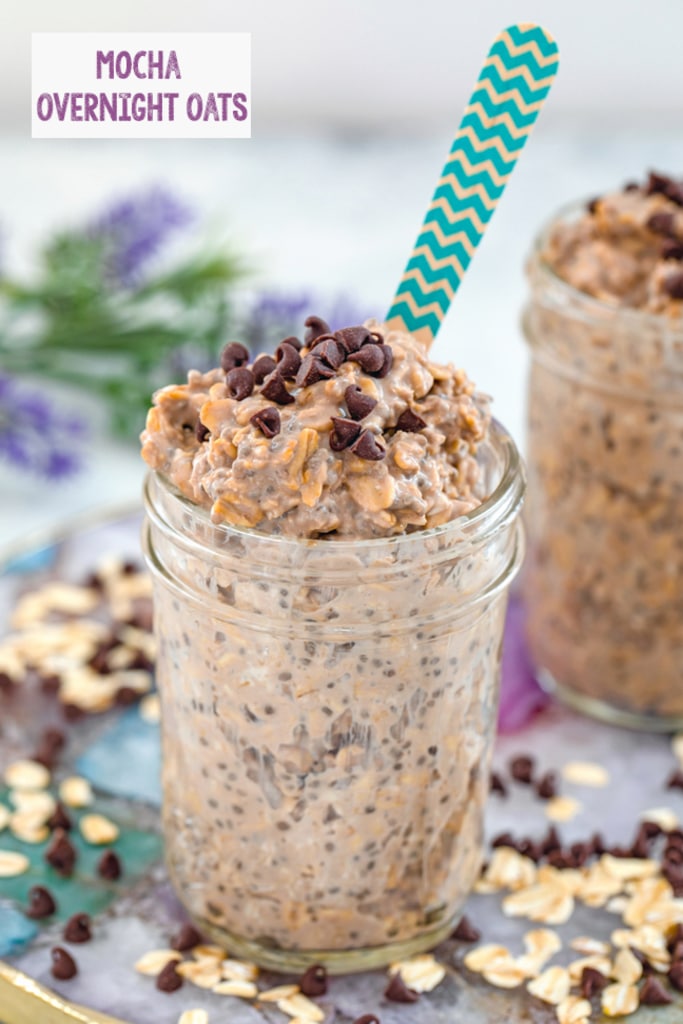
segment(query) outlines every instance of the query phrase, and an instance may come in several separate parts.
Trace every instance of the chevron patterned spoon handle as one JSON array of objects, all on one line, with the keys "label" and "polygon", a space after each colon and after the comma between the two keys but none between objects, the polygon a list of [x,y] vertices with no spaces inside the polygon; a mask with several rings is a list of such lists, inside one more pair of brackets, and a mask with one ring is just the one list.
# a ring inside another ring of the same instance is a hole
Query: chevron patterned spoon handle
[{"label": "chevron patterned spoon handle", "polygon": [[459,128],[387,318],[389,326],[402,327],[416,335],[427,345],[431,344],[468,267],[551,86],[558,69],[558,48],[551,36],[540,25],[520,24],[505,29],[494,40]]}]

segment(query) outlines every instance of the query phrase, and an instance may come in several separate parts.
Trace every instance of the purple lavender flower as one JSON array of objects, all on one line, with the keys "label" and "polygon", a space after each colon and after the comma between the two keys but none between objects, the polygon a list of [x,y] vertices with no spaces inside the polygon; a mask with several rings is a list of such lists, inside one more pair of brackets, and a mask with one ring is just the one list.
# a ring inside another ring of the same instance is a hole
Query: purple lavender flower
[{"label": "purple lavender flower", "polygon": [[367,309],[343,294],[327,300],[310,292],[282,293],[266,291],[259,294],[248,312],[244,329],[244,339],[253,352],[271,350],[285,335],[292,334],[302,338],[305,318],[311,314],[319,315],[329,323],[332,331],[342,327],[361,323],[373,314]]},{"label": "purple lavender flower", "polygon": [[106,275],[115,286],[129,288],[139,284],[145,266],[160,249],[169,236],[177,230],[186,226],[193,218],[191,211],[168,191],[158,185],[146,191],[116,202],[90,226],[89,235],[103,242]]},{"label": "purple lavender flower", "polygon": [[20,469],[46,476],[54,481],[71,475],[80,468],[80,444],[85,427],[84,423],[74,415],[57,409],[47,397],[40,392],[23,389],[11,376],[0,373],[0,458]]}]

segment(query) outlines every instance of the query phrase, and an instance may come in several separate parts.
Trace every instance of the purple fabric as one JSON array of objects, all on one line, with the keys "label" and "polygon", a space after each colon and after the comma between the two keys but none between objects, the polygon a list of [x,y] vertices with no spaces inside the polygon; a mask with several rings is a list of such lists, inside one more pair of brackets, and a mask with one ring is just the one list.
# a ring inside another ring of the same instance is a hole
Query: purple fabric
[{"label": "purple fabric", "polygon": [[519,595],[512,595],[509,604],[504,635],[502,658],[502,673],[498,728],[499,733],[510,733],[520,729],[540,710],[549,702],[549,697],[542,689],[536,680],[525,638],[525,608]]},{"label": "purple fabric", "polygon": [[42,475],[55,480],[70,476],[80,468],[82,439],[85,432],[85,425],[71,413],[55,407],[51,399],[42,392],[26,389],[10,376],[0,372],[0,458],[17,468]]}]

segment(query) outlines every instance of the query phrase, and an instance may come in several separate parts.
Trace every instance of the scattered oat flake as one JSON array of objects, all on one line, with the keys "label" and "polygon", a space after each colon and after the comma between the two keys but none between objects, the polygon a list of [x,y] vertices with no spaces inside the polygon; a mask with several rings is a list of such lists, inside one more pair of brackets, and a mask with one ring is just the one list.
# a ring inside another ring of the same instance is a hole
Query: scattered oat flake
[{"label": "scattered oat flake", "polygon": [[537,871],[536,866],[532,860],[509,847],[502,846],[494,849],[486,871],[483,877],[483,881],[497,888],[504,888],[515,890],[524,888],[532,884],[535,880]]},{"label": "scattered oat flake", "polygon": [[157,949],[148,952],[138,959],[134,965],[135,970],[140,974],[152,976],[156,977],[170,960],[179,961],[182,959],[182,954],[176,951],[169,949]]},{"label": "scattered oat flake", "polygon": [[574,899],[571,894],[559,887],[549,883],[538,883],[523,890],[514,893],[503,899],[502,908],[505,915],[511,917],[526,917],[531,920],[554,925],[566,923],[572,915],[574,907]]},{"label": "scattered oat flake", "polygon": [[16,812],[11,816],[10,823],[10,829],[15,838],[22,842],[33,844],[38,844],[44,842],[49,838],[50,830],[44,822],[42,815],[37,815],[31,812]]},{"label": "scattered oat flake", "polygon": [[242,980],[224,980],[215,985],[212,990],[215,994],[226,995],[248,999],[255,998],[258,994],[257,986],[253,982]]},{"label": "scattered oat flake", "polygon": [[6,878],[18,876],[26,872],[30,865],[29,859],[23,854],[18,852],[5,850],[0,850],[0,878]]},{"label": "scattered oat flake", "polygon": [[223,980],[221,974],[219,961],[206,959],[198,961],[189,960],[178,964],[177,969],[177,973],[198,987],[205,989],[212,989]]},{"label": "scattered oat flake", "polygon": [[579,984],[584,970],[588,968],[598,971],[606,977],[609,977],[612,965],[609,956],[597,954],[593,954],[578,959],[571,962],[568,966],[569,975],[573,984]]},{"label": "scattered oat flake", "polygon": [[159,695],[156,693],[149,693],[142,698],[139,705],[139,713],[143,720],[150,724],[155,724],[159,722],[161,717],[161,708]]},{"label": "scattered oat flake", "polygon": [[510,951],[504,946],[497,944],[488,943],[474,948],[468,951],[464,958],[464,965],[470,970],[476,973],[480,972],[492,963],[499,959],[512,959]]},{"label": "scattered oat flake", "polygon": [[432,991],[445,978],[445,968],[435,960],[432,954],[421,954],[404,961],[396,962],[390,965],[388,971],[389,975],[399,974],[406,985],[419,993]]},{"label": "scattered oat flake", "polygon": [[289,1016],[295,1018],[301,1017],[316,1024],[323,1021],[325,1017],[325,1013],[313,1002],[307,997],[301,993],[298,993],[289,997],[277,1001],[277,1007]]},{"label": "scattered oat flake", "polygon": [[190,1009],[183,1012],[178,1019],[178,1024],[208,1024],[209,1020],[208,1012],[203,1009]]},{"label": "scattered oat flake", "polygon": [[191,951],[192,955],[195,959],[211,959],[221,961],[226,955],[226,951],[220,946],[211,944],[201,943],[194,946]]},{"label": "scattered oat flake", "polygon": [[648,821],[658,825],[665,832],[669,832],[677,828],[679,824],[679,820],[676,814],[670,808],[664,807],[654,808],[642,812],[640,815],[641,820]]},{"label": "scattered oat flake", "polygon": [[643,967],[641,963],[634,955],[629,948],[625,947],[619,950],[615,958],[611,973],[611,976],[618,982],[624,985],[633,985],[642,977],[643,971]]},{"label": "scattered oat flake", "polygon": [[101,814],[87,814],[82,817],[79,823],[79,827],[84,839],[89,843],[93,845],[107,845],[116,841],[119,835],[119,829],[117,825]]},{"label": "scattered oat flake", "polygon": [[525,969],[513,957],[508,960],[502,960],[495,963],[490,967],[482,971],[482,975],[487,982],[496,987],[508,989],[517,988],[527,979],[528,975]]},{"label": "scattered oat flake", "polygon": [[601,997],[601,1006],[605,1016],[612,1017],[625,1016],[633,1013],[638,1009],[639,1003],[638,989],[635,985],[616,983],[606,987],[603,991]]},{"label": "scattered oat flake", "polygon": [[547,818],[554,822],[566,822],[572,819],[581,811],[582,807],[581,803],[573,797],[565,796],[556,796],[545,803],[544,809]]},{"label": "scattered oat flake", "polygon": [[259,975],[259,969],[257,965],[251,962],[237,960],[228,958],[222,961],[221,965],[222,975],[225,980],[236,980],[255,981]]},{"label": "scattered oat flake", "polygon": [[563,777],[567,782],[579,785],[598,788],[603,787],[609,784],[610,778],[609,774],[603,766],[597,763],[580,761],[575,761],[567,763],[563,768],[562,773]]},{"label": "scattered oat flake", "polygon": [[66,778],[60,783],[59,790],[59,795],[60,799],[65,805],[75,809],[83,808],[92,804],[94,798],[90,783],[86,778],[79,776],[71,776]]},{"label": "scattered oat flake", "polygon": [[658,873],[660,866],[656,861],[648,859],[627,858],[615,857],[607,853],[602,855],[600,862],[602,866],[609,875],[622,881],[640,879],[650,877]]},{"label": "scattered oat flake", "polygon": [[43,790],[49,785],[51,776],[50,771],[38,762],[23,758],[12,763],[6,768],[4,775],[4,781],[11,790]]},{"label": "scattered oat flake", "polygon": [[574,995],[568,995],[556,1008],[556,1012],[558,1024],[589,1024],[590,1015],[592,1010],[591,1004],[587,999]]},{"label": "scattered oat flake", "polygon": [[300,992],[299,986],[295,984],[284,984],[270,989],[259,992],[258,999],[265,1002],[277,1002],[282,999],[286,999],[292,997]]},{"label": "scattered oat flake", "polygon": [[596,955],[609,956],[611,950],[610,943],[587,936],[578,936],[569,941],[570,948],[587,956],[592,955]]},{"label": "scattered oat flake", "polygon": [[569,973],[565,967],[554,966],[545,970],[536,978],[527,984],[527,989],[531,994],[545,1002],[554,1005],[558,1005],[569,995],[571,984]]},{"label": "scattered oat flake", "polygon": [[56,808],[56,800],[50,793],[44,790],[14,790],[9,793],[10,801],[18,813],[29,813],[45,821],[53,814]]}]

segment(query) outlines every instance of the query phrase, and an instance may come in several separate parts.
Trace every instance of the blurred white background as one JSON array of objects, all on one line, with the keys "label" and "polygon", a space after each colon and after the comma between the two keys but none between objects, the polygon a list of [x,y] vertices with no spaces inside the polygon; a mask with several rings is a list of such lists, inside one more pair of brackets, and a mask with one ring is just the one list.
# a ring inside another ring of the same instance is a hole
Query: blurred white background
[{"label": "blurred white background", "polygon": [[[384,0],[245,0],[240,4],[219,4],[212,0],[119,1],[115,6],[83,0],[29,0],[20,6],[3,0],[0,9],[0,224],[5,258],[27,267],[36,244],[51,228],[82,219],[115,196],[158,181],[177,191],[252,255],[261,283],[274,287],[348,292],[381,316],[389,304],[464,106],[493,35],[510,22],[538,20],[554,34],[560,47],[560,74],[530,141],[437,342],[436,356],[456,359],[495,400],[495,410],[523,446],[525,353],[517,322],[524,299],[523,259],[538,226],[558,205],[574,197],[590,195],[656,168],[683,176],[683,3],[679,0],[534,0],[524,3],[511,0],[423,0],[420,4]],[[253,61],[252,141],[113,143],[32,141],[30,137],[30,31],[210,31],[252,31]],[[142,471],[135,449],[113,443],[99,430],[86,473],[45,493],[45,484],[0,469],[0,542],[13,540],[91,507],[138,496]]]}]

